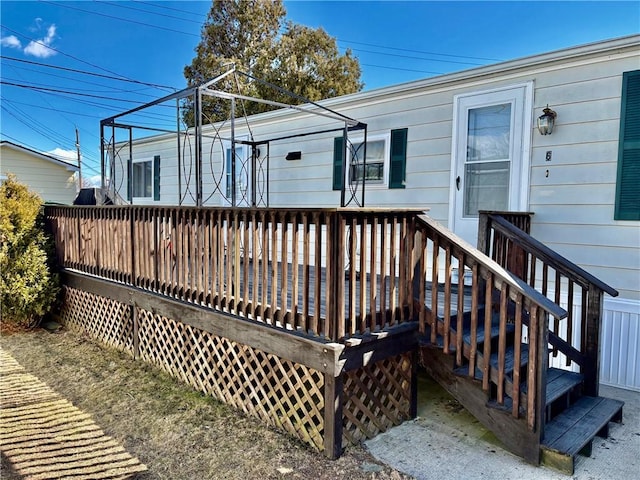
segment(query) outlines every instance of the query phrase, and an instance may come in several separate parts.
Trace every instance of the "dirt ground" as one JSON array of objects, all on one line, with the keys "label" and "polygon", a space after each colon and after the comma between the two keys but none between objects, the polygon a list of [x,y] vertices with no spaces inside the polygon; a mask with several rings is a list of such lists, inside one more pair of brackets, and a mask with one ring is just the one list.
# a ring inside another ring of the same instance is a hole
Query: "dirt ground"
[{"label": "dirt ground", "polygon": [[[39,329],[31,332],[4,334],[0,337],[0,345],[28,370],[75,405],[90,414],[106,433],[122,443],[125,448],[147,465],[149,472],[135,477],[141,480],[162,479],[243,479],[367,479],[398,480],[411,478],[377,462],[370,454],[360,447],[349,447],[340,459],[332,461],[298,441],[240,412],[194,390],[155,368],[69,331],[52,333]],[[1,476],[3,480],[19,479],[3,456]]]}]

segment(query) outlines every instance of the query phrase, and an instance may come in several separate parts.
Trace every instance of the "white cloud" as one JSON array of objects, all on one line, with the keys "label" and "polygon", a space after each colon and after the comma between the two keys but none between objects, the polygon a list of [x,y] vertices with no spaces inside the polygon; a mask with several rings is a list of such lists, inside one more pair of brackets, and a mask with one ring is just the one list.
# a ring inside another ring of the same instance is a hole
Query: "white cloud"
[{"label": "white cloud", "polygon": [[16,48],[21,48],[22,46],[20,41],[17,37],[13,35],[10,35],[6,37],[2,37],[0,40],[0,43],[2,47]]},{"label": "white cloud", "polygon": [[101,187],[101,184],[102,180],[100,175],[93,175],[95,176],[87,177],[83,177],[83,183],[85,183],[85,185],[84,186],[89,188],[92,187]]},{"label": "white cloud", "polygon": [[73,150],[65,150],[58,147],[53,150],[46,153],[47,154],[60,160],[72,164],[77,165],[77,151]]},{"label": "white cloud", "polygon": [[27,55],[31,55],[40,58],[47,58],[56,54],[57,52],[50,47],[56,36],[56,26],[54,24],[48,27],[46,36],[39,40],[31,41],[24,49],[24,53]]}]

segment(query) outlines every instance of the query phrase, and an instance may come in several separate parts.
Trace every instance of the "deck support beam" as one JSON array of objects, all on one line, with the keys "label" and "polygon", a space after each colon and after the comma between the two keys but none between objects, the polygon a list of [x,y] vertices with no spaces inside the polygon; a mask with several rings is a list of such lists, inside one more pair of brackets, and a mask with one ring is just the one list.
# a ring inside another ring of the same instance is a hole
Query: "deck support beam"
[{"label": "deck support beam", "polygon": [[168,318],[179,319],[183,323],[217,336],[225,338],[309,367],[326,374],[337,376],[342,369],[338,360],[346,345],[335,343],[328,343],[303,336],[291,331],[273,327],[202,307],[197,305],[168,298],[138,288],[106,281],[66,269],[63,273],[63,283],[68,286],[140,308]]}]

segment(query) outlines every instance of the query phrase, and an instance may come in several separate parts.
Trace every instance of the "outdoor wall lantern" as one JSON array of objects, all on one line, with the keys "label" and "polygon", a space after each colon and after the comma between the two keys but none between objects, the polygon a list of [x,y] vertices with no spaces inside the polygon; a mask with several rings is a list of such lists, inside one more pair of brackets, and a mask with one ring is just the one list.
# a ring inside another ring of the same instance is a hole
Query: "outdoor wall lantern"
[{"label": "outdoor wall lantern", "polygon": [[543,114],[538,118],[537,123],[538,129],[541,135],[548,135],[552,133],[554,126],[557,113],[549,108],[547,103],[547,107],[543,109]]},{"label": "outdoor wall lantern", "polygon": [[301,158],[301,151],[295,151],[291,152],[288,152],[287,157],[286,155],[286,160],[290,161],[293,160],[300,160]]}]

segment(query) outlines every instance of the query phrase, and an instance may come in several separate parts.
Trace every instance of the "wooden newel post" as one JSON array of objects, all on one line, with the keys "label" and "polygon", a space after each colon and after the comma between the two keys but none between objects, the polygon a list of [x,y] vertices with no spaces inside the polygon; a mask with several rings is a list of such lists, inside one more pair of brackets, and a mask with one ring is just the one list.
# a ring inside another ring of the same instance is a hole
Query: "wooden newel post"
[{"label": "wooden newel post", "polygon": [[478,230],[477,249],[486,255],[490,257],[490,222],[489,213],[484,211],[480,211],[479,213]]},{"label": "wooden newel post", "polygon": [[590,396],[598,396],[599,388],[600,330],[603,307],[603,292],[592,284],[589,285],[587,304],[587,317],[584,325],[585,331],[582,336],[584,343],[582,351],[585,353],[586,359],[583,373],[584,377],[584,394]]}]

